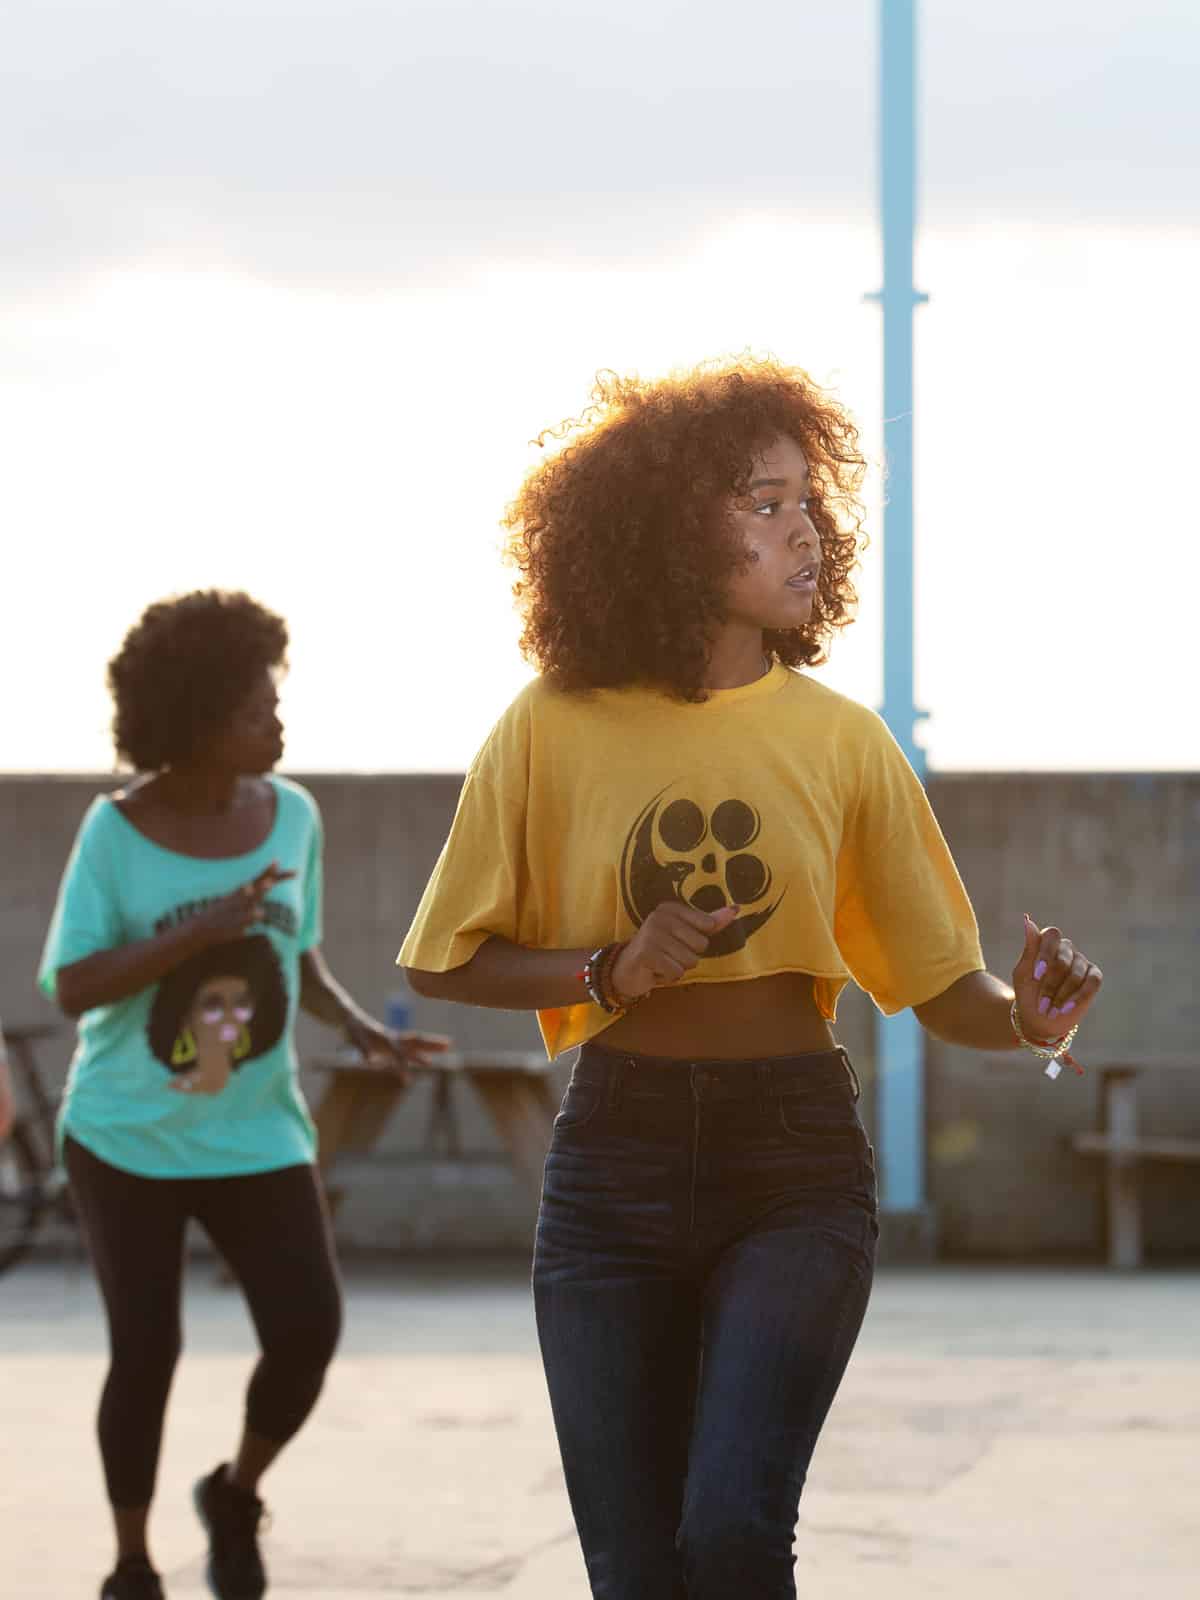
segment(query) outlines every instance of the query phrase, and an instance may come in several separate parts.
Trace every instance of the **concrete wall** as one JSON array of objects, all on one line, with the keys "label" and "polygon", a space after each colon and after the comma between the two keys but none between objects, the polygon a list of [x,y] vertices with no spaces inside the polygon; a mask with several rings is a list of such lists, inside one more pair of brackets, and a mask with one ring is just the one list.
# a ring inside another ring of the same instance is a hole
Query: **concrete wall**
[{"label": "concrete wall", "polygon": [[[1125,1052],[1198,1050],[1198,1072],[1144,1087],[1144,1127],[1151,1132],[1200,1134],[1200,776],[1180,775],[951,775],[932,778],[930,793],[976,906],[990,968],[1007,978],[1020,948],[1022,911],[1064,927],[1106,971],[1105,1000],[1079,1040],[1085,1062]],[[1031,1058],[982,1056],[930,1042],[928,1058],[929,1183],[944,1255],[962,1258],[1099,1256],[1104,1246],[1099,1165],[1065,1151],[1065,1136],[1096,1121],[1098,1084],[1094,1078],[1047,1081]],[[328,846],[326,952],[335,970],[364,1004],[381,1010],[393,985],[395,952],[445,834],[460,784],[453,776],[323,776],[306,779],[324,811]],[[531,1207],[512,1180],[483,1113],[466,1087],[455,1090],[467,1161],[451,1162],[425,1149],[431,1090],[420,1084],[392,1121],[378,1158],[349,1172],[340,1232],[347,1244],[416,1248],[525,1246],[532,1223]],[[113,779],[0,776],[0,1014],[13,1021],[51,1015],[31,980],[62,863],[89,797]],[[1151,1257],[1200,1257],[1200,1165],[1149,1167],[1143,1185]],[[536,1027],[528,1016],[454,1008],[418,999],[415,1024],[451,1032],[462,1047],[537,1047]],[[873,1121],[873,1008],[853,989],[843,999],[838,1031],[861,1071],[867,1125]],[[327,1046],[329,1037],[305,1021],[300,1043],[307,1054]],[[67,1036],[44,1052],[59,1079],[70,1047]]]},{"label": "concrete wall", "polygon": [[[1007,978],[1019,949],[1022,911],[1064,928],[1105,971],[1103,1002],[1079,1034],[1078,1055],[1085,1062],[1130,1055],[1197,1051],[1197,1071],[1144,1081],[1140,1094],[1145,1132],[1200,1135],[1200,777],[1188,774],[1142,775],[966,775],[935,778],[931,795],[974,901],[990,968]],[[1016,1057],[987,1058],[934,1044],[930,1052],[930,1191],[937,1206],[944,1252],[958,1256],[1091,1254],[1103,1248],[1100,1164],[1062,1150],[1066,1134],[1099,1123],[1098,1082],[1066,1073],[1054,1084]],[[1200,1167],[1160,1164],[1144,1168],[1143,1187],[1148,1247],[1157,1257],[1200,1256]]]}]

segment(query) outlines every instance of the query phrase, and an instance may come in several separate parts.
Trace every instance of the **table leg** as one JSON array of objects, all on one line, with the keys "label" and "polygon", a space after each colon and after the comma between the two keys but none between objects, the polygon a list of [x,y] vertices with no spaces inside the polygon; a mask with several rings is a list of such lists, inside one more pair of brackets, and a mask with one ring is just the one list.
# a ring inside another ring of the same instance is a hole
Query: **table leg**
[{"label": "table leg", "polygon": [[368,1070],[360,1073],[345,1072],[333,1076],[313,1114],[318,1140],[318,1168],[325,1182],[326,1196],[331,1216],[335,1219],[345,1192],[330,1184],[328,1179],[339,1155],[351,1150],[368,1151],[375,1145],[398,1100],[405,1092],[405,1085],[393,1076]]},{"label": "table leg", "polygon": [[[1110,1266],[1130,1271],[1142,1265],[1143,1251],[1138,1160],[1133,1150],[1137,1137],[1137,1099],[1136,1074],[1130,1071],[1120,1070],[1107,1073],[1104,1081],[1105,1131],[1115,1147],[1109,1153],[1106,1165],[1106,1192]],[[1121,1145],[1129,1146],[1128,1152],[1120,1150]]]},{"label": "table leg", "polygon": [[540,1199],[543,1170],[558,1104],[551,1087],[544,1078],[516,1072],[510,1073],[489,1069],[474,1071],[467,1069],[472,1084],[487,1108],[510,1153],[515,1170],[529,1192]]},{"label": "table leg", "polygon": [[355,1113],[355,1086],[351,1082],[335,1077],[327,1085],[320,1102],[312,1114],[318,1137],[318,1167],[323,1173],[330,1167],[344,1144]]}]

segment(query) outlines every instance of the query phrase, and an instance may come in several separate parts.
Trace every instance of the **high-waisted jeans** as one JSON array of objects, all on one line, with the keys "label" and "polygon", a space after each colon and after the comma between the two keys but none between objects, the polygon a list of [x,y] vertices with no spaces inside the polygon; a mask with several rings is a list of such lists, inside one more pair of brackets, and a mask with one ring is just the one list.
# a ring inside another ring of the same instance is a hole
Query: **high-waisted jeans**
[{"label": "high-waisted jeans", "polygon": [[858,1084],[842,1049],[766,1060],[688,1061],[632,1056],[585,1044],[558,1116],[546,1164],[532,1272],[538,1332],[571,1503],[595,1600],[788,1600],[795,1596],[793,1544],[799,1501],[815,1443],[852,1351],[867,1306],[878,1229],[873,1153],[857,1113]]}]

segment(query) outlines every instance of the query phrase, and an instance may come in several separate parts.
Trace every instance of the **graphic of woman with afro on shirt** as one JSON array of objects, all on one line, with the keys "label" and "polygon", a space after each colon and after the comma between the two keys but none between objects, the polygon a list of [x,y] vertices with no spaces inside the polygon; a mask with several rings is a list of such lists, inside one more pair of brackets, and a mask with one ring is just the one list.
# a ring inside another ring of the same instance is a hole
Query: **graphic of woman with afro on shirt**
[{"label": "graphic of woman with afro on shirt", "polygon": [[204,952],[175,970],[161,983],[150,1014],[148,1036],[152,1052],[176,1075],[171,1087],[180,1092],[220,1094],[232,1074],[248,1061],[274,1047],[287,1025],[287,996],[279,964],[269,941],[260,934]]}]

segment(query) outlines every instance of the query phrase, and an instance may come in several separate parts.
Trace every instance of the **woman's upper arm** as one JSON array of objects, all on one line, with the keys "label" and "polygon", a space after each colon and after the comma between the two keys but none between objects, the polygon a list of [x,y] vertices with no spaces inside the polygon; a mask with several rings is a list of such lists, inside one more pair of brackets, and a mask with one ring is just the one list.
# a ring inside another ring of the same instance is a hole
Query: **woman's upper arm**
[{"label": "woman's upper arm", "polygon": [[439,998],[439,982],[445,979],[447,974],[426,971],[418,968],[402,967],[401,971],[408,984],[416,994],[431,998]]},{"label": "woman's upper arm", "polygon": [[862,746],[859,782],[848,811],[846,832],[839,857],[835,938],[854,977],[888,1015],[910,1006],[934,1005],[964,974],[984,967],[973,909],[923,786],[881,720],[865,710],[857,734]]},{"label": "woman's upper arm", "polygon": [[448,997],[460,989],[452,975],[463,970],[489,938],[536,943],[536,928],[529,909],[528,872],[525,850],[528,795],[528,717],[519,701],[501,720],[467,774],[445,844],[431,874],[398,957],[398,964],[412,974],[409,981],[419,994]]},{"label": "woman's upper arm", "polygon": [[431,971],[419,968],[407,967],[400,968],[413,992],[425,998],[454,1000],[460,996],[471,965],[470,961],[444,971]]},{"label": "woman's upper arm", "polygon": [[38,983],[43,992],[71,1015],[71,995],[74,976],[92,956],[122,943],[121,915],[110,857],[111,801],[96,799],[83,820],[65,866],[39,966]]},{"label": "woman's upper arm", "polygon": [[53,975],[53,998],[63,1014],[71,1018],[78,1018],[86,1008],[77,982],[82,977],[86,982],[86,974],[83,969],[93,960],[93,956],[87,956],[76,962],[57,968]]}]

